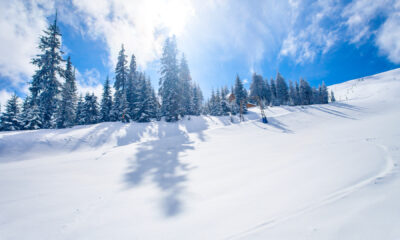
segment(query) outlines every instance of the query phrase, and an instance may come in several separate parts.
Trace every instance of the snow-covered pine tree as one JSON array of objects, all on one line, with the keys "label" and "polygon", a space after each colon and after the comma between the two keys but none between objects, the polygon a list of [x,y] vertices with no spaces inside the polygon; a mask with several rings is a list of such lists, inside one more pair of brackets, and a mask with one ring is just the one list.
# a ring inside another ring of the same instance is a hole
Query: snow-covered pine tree
[{"label": "snow-covered pine tree", "polygon": [[321,91],[320,96],[321,94],[321,103],[323,104],[327,104],[329,101],[329,97],[328,90],[324,82],[322,82]]},{"label": "snow-covered pine tree", "polygon": [[193,90],[192,80],[188,64],[184,54],[182,54],[181,61],[180,59],[179,71],[178,75],[182,92],[181,93],[181,115],[193,115],[194,113]]},{"label": "snow-covered pine tree", "polygon": [[40,111],[37,105],[31,101],[30,97],[28,96],[27,96],[24,101],[21,114],[20,113],[21,129],[31,130],[40,129],[42,125],[41,122]]},{"label": "snow-covered pine tree", "polygon": [[288,101],[288,87],[284,79],[280,73],[278,71],[276,79],[276,97],[278,101],[276,102],[280,105],[286,105]]},{"label": "snow-covered pine tree", "polygon": [[227,87],[223,87],[222,89],[221,87],[221,101],[222,115],[229,115],[230,111],[231,113],[230,105],[228,101],[227,96],[229,95],[229,91]]},{"label": "snow-covered pine tree", "polygon": [[292,81],[289,81],[289,100],[288,104],[292,106],[295,106],[296,104],[296,90],[294,86]]},{"label": "snow-covered pine tree", "polygon": [[171,38],[167,38],[164,45],[163,50],[161,61],[161,68],[160,72],[161,76],[159,83],[159,93],[161,97],[162,105],[162,112],[165,120],[169,122],[178,120],[181,108],[179,79],[178,74],[177,53],[177,49],[175,35]]},{"label": "snow-covered pine tree", "polygon": [[299,105],[303,104],[301,102],[300,94],[300,90],[298,82],[296,80],[295,85],[295,105]]},{"label": "snow-covered pine tree", "polygon": [[300,95],[301,104],[304,105],[308,105],[312,104],[313,98],[313,94],[312,89],[307,81],[303,79],[300,79],[299,93]]},{"label": "snow-covered pine tree", "polygon": [[85,98],[85,100],[83,104],[82,113],[84,124],[93,124],[98,122],[99,118],[99,112],[98,108],[97,97],[92,93],[93,94],[86,93]]},{"label": "snow-covered pine tree", "polygon": [[215,97],[215,110],[216,116],[220,116],[224,115],[224,113],[222,107],[222,103],[221,94],[219,90],[217,89]]},{"label": "snow-covered pine tree", "polygon": [[153,118],[158,118],[158,114],[159,106],[158,100],[156,96],[155,91],[151,83],[150,77],[149,76],[146,80],[146,83],[147,89],[150,89],[150,102],[148,106],[149,106],[150,117]]},{"label": "snow-covered pine tree", "polygon": [[112,102],[111,89],[109,81],[109,76],[107,76],[104,84],[103,89],[101,104],[100,111],[100,121],[102,122],[106,122],[111,121],[111,113],[113,104]]},{"label": "snow-covered pine tree", "polygon": [[312,87],[312,104],[320,104],[320,93],[318,89],[314,87]]},{"label": "snow-covered pine tree", "polygon": [[271,89],[269,83],[268,84],[268,80],[267,77],[264,81],[263,79],[264,85],[264,91],[263,95],[265,100],[264,102],[266,106],[270,105],[271,101]]},{"label": "snow-covered pine tree", "polygon": [[211,91],[211,95],[207,102],[207,113],[213,116],[215,115],[215,92],[213,88]]},{"label": "snow-covered pine tree", "polygon": [[331,102],[335,102],[336,100],[334,94],[334,93],[331,89],[330,100]]},{"label": "snow-covered pine tree", "polygon": [[271,106],[275,106],[279,105],[279,102],[277,98],[276,84],[274,79],[272,78],[271,77],[270,84],[271,99],[270,104]]},{"label": "snow-covered pine tree", "polygon": [[40,115],[40,111],[38,106],[34,103],[31,105],[27,111],[26,117],[25,117],[23,122],[24,129],[31,130],[40,129],[42,126]]},{"label": "snow-covered pine tree", "polygon": [[193,114],[198,116],[199,115],[202,113],[203,97],[203,96],[202,92],[199,86],[195,84],[193,88],[193,96],[194,108],[194,112]]},{"label": "snow-covered pine tree", "polygon": [[77,89],[75,77],[75,72],[72,68],[72,65],[70,57],[67,58],[67,64],[64,76],[65,77],[65,81],[62,87],[61,95],[61,99],[59,103],[56,121],[56,127],[59,128],[72,127],[75,123],[75,115],[77,100]]},{"label": "snow-covered pine tree", "polygon": [[12,131],[21,129],[21,123],[19,113],[20,115],[20,108],[18,102],[18,98],[16,94],[14,93],[9,100],[8,100],[6,105],[6,109],[4,113],[2,113],[1,120],[2,126],[2,130],[7,131]]},{"label": "snow-covered pine tree", "polygon": [[258,104],[258,100],[265,102],[266,101],[266,97],[265,95],[266,93],[265,84],[262,76],[255,73],[253,73],[252,78],[252,82],[250,86],[250,99],[252,103]]},{"label": "snow-covered pine tree", "polygon": [[82,95],[81,93],[78,99],[76,111],[75,118],[75,124],[77,125],[81,125],[85,124],[84,113],[84,101]]},{"label": "snow-covered pine tree", "polygon": [[237,76],[235,82],[234,93],[237,106],[240,107],[240,106],[242,102],[243,112],[243,113],[247,113],[247,105],[246,107],[247,101],[247,93],[244,87],[243,88],[243,84],[238,75]]},{"label": "snow-covered pine tree", "polygon": [[128,74],[127,61],[125,53],[124,45],[122,43],[121,49],[119,53],[117,64],[115,70],[115,78],[114,87],[115,91],[114,96],[114,103],[112,113],[113,120],[117,121],[128,122],[130,121],[128,101],[127,100],[126,89]]},{"label": "snow-covered pine tree", "polygon": [[144,74],[141,74],[141,83],[140,87],[142,103],[141,102],[139,113],[138,111],[139,116],[137,120],[137,121],[142,122],[149,122],[151,118],[153,118],[155,114],[156,106],[156,105],[151,85],[150,80],[145,78]]},{"label": "snow-covered pine tree", "polygon": [[25,120],[26,122],[28,112],[30,108],[31,103],[31,99],[30,99],[29,95],[27,95],[24,100],[23,102],[21,111],[19,115],[19,119],[21,123],[21,130],[25,129]]},{"label": "snow-covered pine tree", "polygon": [[48,29],[44,31],[44,35],[40,37],[39,49],[42,52],[32,59],[32,63],[38,68],[33,77],[30,88],[32,104],[38,105],[41,113],[41,121],[44,128],[48,128],[53,127],[54,116],[57,110],[58,103],[61,84],[57,78],[57,74],[62,77],[64,75],[64,71],[61,65],[63,61],[62,56],[61,58],[62,53],[60,49],[61,45],[61,34],[57,24],[57,13],[54,22],[49,25]]},{"label": "snow-covered pine tree", "polygon": [[129,109],[129,113],[132,120],[138,120],[139,116],[140,105],[143,99],[141,99],[141,88],[139,80],[139,74],[137,70],[136,58],[135,58],[134,54],[132,54],[130,63],[129,68],[129,72],[127,80],[127,90],[126,92],[128,105]]}]

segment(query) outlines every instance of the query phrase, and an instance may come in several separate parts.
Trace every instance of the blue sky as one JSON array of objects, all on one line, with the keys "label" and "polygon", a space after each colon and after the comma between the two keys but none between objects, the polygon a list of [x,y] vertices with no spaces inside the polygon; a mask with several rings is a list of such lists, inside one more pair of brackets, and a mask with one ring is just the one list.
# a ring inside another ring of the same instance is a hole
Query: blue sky
[{"label": "blue sky", "polygon": [[108,73],[112,78],[117,54],[123,42],[129,55],[135,53],[140,69],[150,75],[154,86],[158,89],[158,79],[159,59],[164,39],[173,34],[177,36],[179,50],[186,54],[194,82],[198,82],[207,97],[212,88],[232,85],[237,73],[247,83],[253,72],[261,73],[265,78],[275,77],[278,69],[286,80],[297,80],[301,77],[306,78],[314,86],[324,81],[329,85],[400,67],[400,0],[360,0],[352,1],[330,0],[317,1],[299,0],[244,1],[212,0],[141,0],[133,1],[111,0],[77,0],[55,1],[35,0],[29,1],[17,0],[15,1],[0,1],[0,29],[2,33],[0,37],[0,101],[2,105],[14,90],[22,97],[28,92],[28,83],[35,68],[30,64],[30,60],[37,52],[37,43],[40,35],[50,21],[54,20],[54,11],[58,8],[64,55],[70,55],[77,70],[80,92],[92,91],[99,95],[101,91],[101,85]]}]

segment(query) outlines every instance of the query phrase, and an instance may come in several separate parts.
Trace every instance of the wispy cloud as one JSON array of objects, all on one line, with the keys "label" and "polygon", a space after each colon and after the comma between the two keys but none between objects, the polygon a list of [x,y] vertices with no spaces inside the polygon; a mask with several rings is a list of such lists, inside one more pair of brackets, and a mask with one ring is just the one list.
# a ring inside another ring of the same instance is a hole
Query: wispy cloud
[{"label": "wispy cloud", "polygon": [[15,87],[26,81],[34,72],[34,68],[30,62],[31,58],[38,53],[37,47],[40,33],[44,30],[47,24],[46,21],[46,9],[42,7],[39,7],[40,1],[0,1],[0,9],[2,9],[0,16],[0,28],[2,33],[0,35],[0,76],[10,79],[10,84]]}]

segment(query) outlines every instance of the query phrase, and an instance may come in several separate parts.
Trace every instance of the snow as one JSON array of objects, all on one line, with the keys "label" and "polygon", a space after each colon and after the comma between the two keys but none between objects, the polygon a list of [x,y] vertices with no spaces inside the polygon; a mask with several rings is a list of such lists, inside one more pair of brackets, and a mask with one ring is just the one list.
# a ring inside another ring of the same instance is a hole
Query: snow
[{"label": "snow", "polygon": [[261,124],[258,109],[252,109],[246,116],[246,121],[241,123],[236,119],[232,124],[229,117],[192,117],[176,123],[157,122],[145,123],[104,123],[59,130],[37,130],[0,133],[0,239],[241,239],[400,239],[400,178],[398,166],[400,157],[400,108],[400,68],[388,72],[331,86],[338,102],[329,104],[300,107],[273,107],[266,110],[270,124]]}]

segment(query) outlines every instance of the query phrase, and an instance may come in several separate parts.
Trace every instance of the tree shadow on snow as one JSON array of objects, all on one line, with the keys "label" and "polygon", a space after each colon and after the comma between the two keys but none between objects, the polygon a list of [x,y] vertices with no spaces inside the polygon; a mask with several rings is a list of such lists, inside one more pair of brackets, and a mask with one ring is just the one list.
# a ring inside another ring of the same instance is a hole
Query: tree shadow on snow
[{"label": "tree shadow on snow", "polygon": [[295,132],[293,131],[286,126],[288,125],[285,124],[273,117],[268,117],[268,123],[266,124],[262,123],[257,121],[253,122],[254,125],[262,129],[267,130],[268,130],[268,126],[270,126],[284,133],[289,133],[291,134]]},{"label": "tree shadow on snow", "polygon": [[[136,154],[130,161],[130,165],[127,172],[123,178],[129,187],[133,187],[138,185],[144,181],[147,177],[162,191],[162,208],[164,213],[168,218],[177,215],[182,211],[183,205],[182,195],[185,188],[185,183],[188,179],[187,175],[192,168],[188,163],[183,163],[180,158],[186,151],[194,149],[193,143],[189,138],[187,132],[181,129],[178,124],[174,123],[159,122],[159,126],[158,133],[159,137],[155,140],[143,142],[138,146],[138,150]],[[189,121],[187,123],[182,123],[186,128],[188,132],[194,132],[198,133],[200,139],[203,139],[202,130],[208,127],[205,123],[196,122],[196,126]]]},{"label": "tree shadow on snow", "polygon": [[312,109],[318,110],[325,113],[339,117],[353,120],[357,120],[357,119],[343,112],[329,108],[323,105],[309,105],[308,107]]},{"label": "tree shadow on snow", "polygon": [[366,109],[358,106],[351,105],[343,102],[335,102],[333,103],[329,103],[330,106],[334,106],[334,107],[346,109],[360,112]]}]

